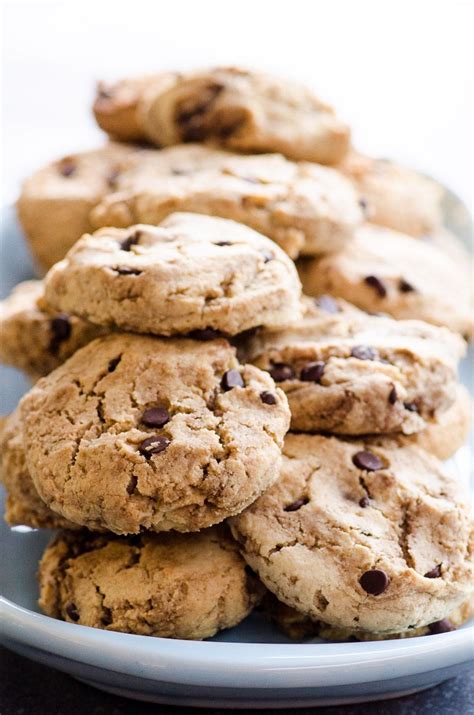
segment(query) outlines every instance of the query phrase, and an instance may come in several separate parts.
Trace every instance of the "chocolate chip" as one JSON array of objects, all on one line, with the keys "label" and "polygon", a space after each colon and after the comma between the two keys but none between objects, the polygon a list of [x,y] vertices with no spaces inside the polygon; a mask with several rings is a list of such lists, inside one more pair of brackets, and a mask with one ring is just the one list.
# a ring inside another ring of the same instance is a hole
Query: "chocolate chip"
[{"label": "chocolate chip", "polygon": [[76,163],[73,158],[65,158],[59,162],[58,167],[60,174],[66,178],[72,176],[75,172],[77,167]]},{"label": "chocolate chip", "polygon": [[120,275],[139,275],[143,272],[140,270],[127,267],[120,267],[118,268],[114,268],[115,272],[116,272]]},{"label": "chocolate chip", "polygon": [[210,328],[206,328],[204,329],[197,329],[192,331],[188,333],[188,336],[194,339],[203,341],[207,341],[211,340],[216,339],[223,335],[217,330]]},{"label": "chocolate chip", "polygon": [[267,391],[263,391],[265,392],[260,393],[260,398],[263,403],[269,405],[275,405],[277,402],[276,396],[272,393]]},{"label": "chocolate chip", "polygon": [[305,381],[318,383],[324,373],[325,363],[320,361],[308,363],[301,371],[300,376],[300,380]]},{"label": "chocolate chip", "polygon": [[283,511],[289,512],[293,512],[298,510],[303,506],[308,503],[309,499],[307,498],[301,498],[286,506]]},{"label": "chocolate chip", "polygon": [[328,295],[324,295],[324,294],[315,299],[316,305],[323,310],[331,314],[336,314],[340,312],[340,307],[335,299]]},{"label": "chocolate chip", "polygon": [[364,278],[364,282],[371,287],[375,289],[379,296],[383,298],[387,295],[387,291],[385,285],[380,279],[373,275],[370,275]]},{"label": "chocolate chip", "polygon": [[108,370],[109,374],[110,373],[114,372],[121,360],[121,356],[117,356],[119,357],[114,358],[109,361]]},{"label": "chocolate chip", "polygon": [[389,404],[393,405],[396,403],[398,395],[395,386],[392,386],[388,396],[388,400]]},{"label": "chocolate chip", "polygon": [[71,324],[68,315],[63,312],[50,320],[50,328],[52,335],[49,345],[49,351],[53,354],[57,354],[59,350],[60,344],[69,338],[71,334]]},{"label": "chocolate chip", "polygon": [[261,250],[260,253],[262,255],[265,264],[271,261],[275,258],[274,254],[269,251]]},{"label": "chocolate chip", "polygon": [[375,471],[383,468],[383,463],[381,459],[375,454],[367,450],[363,451],[360,451],[355,454],[352,459],[355,466],[366,471]]},{"label": "chocolate chip", "polygon": [[364,213],[366,213],[368,206],[367,200],[365,198],[361,197],[358,202],[360,206]]},{"label": "chocolate chip", "polygon": [[424,574],[425,579],[426,578],[437,578],[441,577],[441,565],[439,564],[432,569]]},{"label": "chocolate chip", "polygon": [[243,387],[244,383],[243,379],[239,371],[234,369],[230,369],[224,373],[221,381],[221,385],[224,390],[228,391],[236,387]]},{"label": "chocolate chip", "polygon": [[160,435],[152,435],[144,440],[139,446],[138,450],[141,454],[147,458],[150,458],[153,454],[157,454],[163,451],[167,448],[171,441],[167,437]]},{"label": "chocolate chip", "polygon": [[404,293],[416,291],[415,287],[411,284],[402,278],[399,282],[399,290]]},{"label": "chocolate chip", "polygon": [[368,497],[366,495],[359,500],[359,506],[362,508],[366,508],[370,505],[370,501]]},{"label": "chocolate chip", "polygon": [[127,492],[129,495],[133,494],[137,485],[137,477],[134,475],[132,475],[127,486]]},{"label": "chocolate chip", "polygon": [[428,627],[430,634],[440,634],[450,632],[456,630],[454,625],[447,619],[443,619],[436,622],[431,623]]},{"label": "chocolate chip", "polygon": [[224,247],[224,246],[228,246],[233,245],[231,241],[221,241],[217,242],[213,245]]},{"label": "chocolate chip", "polygon": [[167,409],[164,407],[153,407],[153,408],[146,409],[141,418],[141,423],[148,427],[152,427],[159,428],[163,427],[168,421],[169,423],[170,416]]},{"label": "chocolate chip", "polygon": [[358,359],[363,360],[374,360],[378,358],[378,353],[373,347],[362,345],[354,346],[351,350],[351,356]]},{"label": "chocolate chip", "polygon": [[292,366],[284,363],[276,363],[270,368],[269,372],[275,382],[281,382],[295,378],[295,372]]},{"label": "chocolate chip", "polygon": [[203,89],[200,96],[201,100],[199,103],[189,108],[185,108],[179,111],[175,121],[179,124],[185,124],[204,114],[224,88],[224,86],[218,83],[214,83]]},{"label": "chocolate chip", "polygon": [[76,622],[79,620],[80,616],[76,606],[74,603],[70,603],[65,607],[65,611],[67,615],[72,621]]},{"label": "chocolate chip", "polygon": [[360,585],[368,594],[376,596],[384,592],[388,586],[390,582],[388,575],[384,571],[377,569],[373,569],[364,573],[359,580]]},{"label": "chocolate chip", "polygon": [[139,231],[136,231],[120,243],[120,250],[125,251],[130,251],[130,248],[138,243],[141,235]]},{"label": "chocolate chip", "polygon": [[405,409],[406,409],[411,412],[418,412],[418,407],[416,403],[414,402],[405,402],[404,405]]}]

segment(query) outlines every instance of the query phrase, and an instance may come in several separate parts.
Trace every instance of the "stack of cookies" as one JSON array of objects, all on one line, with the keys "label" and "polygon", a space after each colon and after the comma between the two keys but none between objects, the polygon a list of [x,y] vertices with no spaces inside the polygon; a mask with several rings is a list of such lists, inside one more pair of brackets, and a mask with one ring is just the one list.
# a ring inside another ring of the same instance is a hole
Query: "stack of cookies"
[{"label": "stack of cookies", "polygon": [[469,303],[470,266],[462,246],[440,226],[440,196],[437,186],[405,169],[364,157],[350,148],[350,131],[328,106],[303,87],[261,74],[226,68],[188,74],[166,73],[100,86],[94,109],[98,124],[114,139],[101,149],[63,158],[27,179],[18,206],[20,221],[44,279],[20,284],[1,305],[1,361],[24,370],[35,383],[1,428],[1,476],[7,490],[7,523],[60,530],[46,550],[39,569],[40,605],[47,615],[105,630],[200,640],[239,623],[256,606],[293,638],[376,639],[446,632],[467,619],[474,588],[473,525],[462,488],[441,464],[464,443],[469,427],[469,396],[458,380],[458,365],[472,330]]}]

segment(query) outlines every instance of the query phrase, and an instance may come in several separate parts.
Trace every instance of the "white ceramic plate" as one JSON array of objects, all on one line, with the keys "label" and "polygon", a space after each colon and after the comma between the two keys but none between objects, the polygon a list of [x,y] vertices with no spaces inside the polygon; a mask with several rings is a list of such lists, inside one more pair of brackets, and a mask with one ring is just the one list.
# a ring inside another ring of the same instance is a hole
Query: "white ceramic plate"
[{"label": "white ceramic plate", "polygon": [[[195,642],[146,637],[103,631],[58,621],[40,614],[37,605],[36,573],[38,561],[50,536],[48,532],[20,527],[10,529],[2,522],[0,529],[1,634],[4,645],[20,654],[68,673],[96,687],[133,698],[178,705],[198,705],[212,707],[290,707],[334,704],[394,697],[432,686],[450,677],[459,675],[468,665],[474,654],[474,625],[467,625],[456,632],[397,641],[358,643],[329,643],[316,640],[302,644],[289,641],[255,613],[239,626],[205,642]],[[31,276],[32,270],[11,210],[3,212],[1,248],[3,272],[0,276],[2,292],[6,293],[17,282]],[[29,385],[16,371],[0,368],[0,387],[3,412],[9,412]],[[469,455],[465,449],[450,466],[465,479],[468,469]]]}]

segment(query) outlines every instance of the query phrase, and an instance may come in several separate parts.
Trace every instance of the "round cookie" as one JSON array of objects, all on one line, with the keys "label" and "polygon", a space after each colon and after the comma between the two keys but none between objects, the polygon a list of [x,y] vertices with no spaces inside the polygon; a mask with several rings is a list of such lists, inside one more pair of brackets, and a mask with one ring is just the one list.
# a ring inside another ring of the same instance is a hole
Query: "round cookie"
[{"label": "round cookie", "polygon": [[303,259],[298,266],[305,294],[312,295],[326,293],[340,297],[367,311],[383,311],[398,319],[414,318],[438,325],[446,326],[465,335],[473,335],[473,321],[471,313],[472,291],[472,269],[470,263],[463,265],[433,244],[384,228],[366,224],[357,230],[353,241],[348,243],[340,252],[317,259]]},{"label": "round cookie", "polygon": [[[162,146],[199,141],[245,153],[279,152],[293,159],[313,161],[324,164],[334,164],[341,160],[349,149],[350,131],[347,125],[337,118],[332,107],[322,102],[309,90],[298,83],[269,75],[231,67],[220,67],[181,74],[171,80],[157,81],[156,77],[151,77],[148,83],[142,78],[123,81],[107,91],[113,95],[125,93],[123,87],[131,88],[132,103],[136,110],[133,115],[142,130],[142,135],[135,131],[135,135]],[[135,129],[135,122],[120,121],[120,106],[116,108],[113,134],[120,137],[119,122],[122,126],[125,138],[131,125]],[[99,115],[99,124],[109,132]],[[95,109],[97,117],[97,99]]]},{"label": "round cookie", "polygon": [[17,285],[6,299],[0,302],[0,363],[12,366],[23,371],[34,380],[50,372],[81,347],[105,332],[105,329],[75,316],[55,312],[49,313],[41,308],[38,303],[43,297],[43,281],[24,281]]},{"label": "round cookie", "polygon": [[231,336],[260,325],[280,326],[297,314],[301,288],[296,270],[291,260],[270,240],[246,227],[231,221],[192,214],[172,214],[159,227],[135,226],[129,229],[104,229],[92,235],[86,235],[72,248],[65,259],[51,269],[45,280],[45,301],[53,308],[73,313],[100,325],[113,326],[138,332],[165,335],[212,329]]},{"label": "round cookie", "polygon": [[125,334],[102,337],[84,347],[51,374],[41,379],[20,402],[28,468],[41,498],[55,511],[72,521],[95,530],[104,528],[117,533],[136,533],[143,529],[196,531],[240,512],[278,477],[282,442],[290,421],[287,400],[268,374],[237,361],[234,350],[226,340],[163,339]]},{"label": "round cookie", "polygon": [[233,533],[240,543],[244,558],[278,599],[310,617],[336,627],[388,634],[419,628],[444,618],[474,594],[473,525],[458,483],[442,471],[441,465],[434,457],[415,447],[399,447],[389,440],[343,440],[335,437],[288,435],[285,442],[281,476],[277,483],[243,513],[230,521]]},{"label": "round cookie", "polygon": [[384,159],[377,159],[362,155],[351,151],[338,167],[354,184],[366,205],[368,218],[371,222],[417,237],[427,235],[442,224],[441,203],[443,192],[439,184],[414,171]]},{"label": "round cookie", "polygon": [[81,533],[61,532],[46,549],[39,568],[40,606],[47,615],[73,623],[113,631],[171,638],[196,639],[209,638],[219,631],[236,625],[247,616],[262,596],[263,588],[256,577],[248,571],[226,527],[214,527],[196,534],[145,534],[129,538]]},{"label": "round cookie", "polygon": [[287,395],[292,416],[291,429],[295,431],[314,432],[324,431],[338,434],[355,435],[373,433],[414,433],[439,420],[455,399],[457,383],[457,364],[465,349],[464,341],[455,333],[418,321],[396,321],[387,317],[371,316],[342,301],[338,303],[340,311],[329,313],[321,309],[319,302],[306,297],[303,303],[303,318],[295,319],[290,327],[274,331],[262,329],[251,335],[243,352],[247,360],[269,373]]},{"label": "round cookie", "polygon": [[23,438],[20,416],[17,410],[5,419],[0,430],[0,480],[4,485],[7,491],[4,519],[11,526],[24,525],[34,528],[62,528],[75,529],[79,527],[48,508],[39,496],[29,473],[26,463],[25,444]]},{"label": "round cookie", "polygon": [[79,237],[93,228],[88,217],[91,209],[101,200],[102,196],[111,191],[117,175],[131,161],[136,161],[143,150],[135,146],[115,143],[111,143],[94,151],[68,155],[50,164],[36,172],[24,182],[17,206],[18,217],[28,241],[29,247],[39,268],[44,271],[63,258],[66,253]]}]

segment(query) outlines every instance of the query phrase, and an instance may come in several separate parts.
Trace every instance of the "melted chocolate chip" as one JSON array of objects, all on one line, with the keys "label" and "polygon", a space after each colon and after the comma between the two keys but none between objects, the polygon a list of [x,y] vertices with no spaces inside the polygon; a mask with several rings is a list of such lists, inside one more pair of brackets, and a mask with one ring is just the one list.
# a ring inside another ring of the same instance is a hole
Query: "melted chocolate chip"
[{"label": "melted chocolate chip", "polygon": [[441,577],[441,565],[439,564],[432,569],[424,574],[425,579],[426,578],[437,578]]},{"label": "melted chocolate chip", "polygon": [[60,161],[58,165],[58,169],[60,173],[63,177],[67,178],[71,176],[75,173],[77,167],[76,163],[73,158],[68,157]]},{"label": "melted chocolate chip", "polygon": [[384,284],[380,279],[373,275],[368,275],[370,276],[365,277],[364,282],[371,287],[374,288],[381,298],[385,297],[387,294],[387,290]]},{"label": "melted chocolate chip", "polygon": [[455,626],[447,619],[443,619],[432,623],[428,626],[430,634],[440,634],[450,632],[455,630]]},{"label": "melted chocolate chip", "polygon": [[142,271],[140,270],[127,267],[121,267],[117,268],[112,269],[120,275],[137,275],[135,276],[141,275]]},{"label": "melted chocolate chip", "polygon": [[295,372],[292,366],[288,364],[282,363],[276,363],[270,368],[269,372],[275,382],[281,382],[295,378]]},{"label": "melted chocolate chip", "polygon": [[373,347],[362,345],[354,346],[351,350],[351,356],[358,359],[363,360],[374,360],[378,358],[378,353]]},{"label": "melted chocolate chip", "polygon": [[352,459],[354,465],[360,469],[367,471],[375,471],[383,468],[383,463],[381,459],[375,454],[367,450],[363,451],[360,451],[355,454]]},{"label": "melted chocolate chip", "polygon": [[370,505],[370,501],[368,497],[366,495],[359,500],[359,506],[362,508],[366,508]]},{"label": "melted chocolate chip", "polygon": [[392,386],[388,396],[388,400],[389,404],[393,405],[396,403],[398,395],[395,386]]},{"label": "melted chocolate chip", "polygon": [[405,409],[406,409],[411,412],[418,412],[418,407],[416,403],[414,402],[405,402],[404,405]]},{"label": "melted chocolate chip", "polygon": [[120,243],[120,249],[123,251],[130,251],[130,248],[138,243],[141,235],[139,231],[136,231]]},{"label": "melted chocolate chip", "polygon": [[50,320],[51,339],[49,345],[49,351],[54,355],[58,353],[60,344],[69,338],[71,334],[71,324],[67,314],[61,313]]},{"label": "melted chocolate chip", "polygon": [[384,571],[377,569],[373,569],[364,573],[359,580],[360,585],[368,594],[376,596],[384,592],[388,586],[390,582],[388,575]]},{"label": "melted chocolate chip", "polygon": [[239,370],[231,369],[224,373],[221,381],[221,385],[224,390],[228,391],[236,387],[244,387],[244,382]]},{"label": "melted chocolate chip", "polygon": [[412,292],[416,291],[415,287],[411,284],[402,278],[399,282],[399,288],[400,292],[406,293],[408,292]]},{"label": "melted chocolate chip", "polygon": [[269,405],[273,405],[277,404],[277,400],[275,395],[273,393],[266,391],[262,391],[264,392],[260,393],[260,398],[263,403]]},{"label": "melted chocolate chip", "polygon": [[108,370],[109,374],[110,373],[114,372],[121,360],[121,356],[119,356],[109,361]]},{"label": "melted chocolate chip", "polygon": [[308,363],[301,371],[300,376],[300,381],[305,381],[319,383],[322,376],[324,372],[325,363],[320,361]]},{"label": "melted chocolate chip", "polygon": [[170,440],[166,437],[162,435],[152,435],[144,440],[139,446],[138,450],[144,457],[149,458],[154,454],[157,454],[165,450],[170,444]]},{"label": "melted chocolate chip", "polygon": [[65,607],[65,611],[67,615],[72,621],[76,622],[79,620],[80,616],[76,606],[74,603],[70,603]]},{"label": "melted chocolate chip", "polygon": [[340,309],[336,300],[330,296],[324,294],[315,299],[316,305],[323,310],[331,314],[336,314],[340,312]]},{"label": "melted chocolate chip", "polygon": [[223,335],[217,330],[210,328],[206,328],[204,329],[197,329],[190,332],[188,334],[189,337],[197,340],[206,341],[217,339]]},{"label": "melted chocolate chip", "polygon": [[164,407],[153,407],[153,408],[146,409],[141,418],[141,423],[148,427],[160,428],[164,426],[169,421],[170,417],[168,410]]},{"label": "melted chocolate chip", "polygon": [[298,510],[303,506],[308,503],[309,499],[307,498],[301,498],[286,506],[283,511],[289,512],[293,512]]}]

